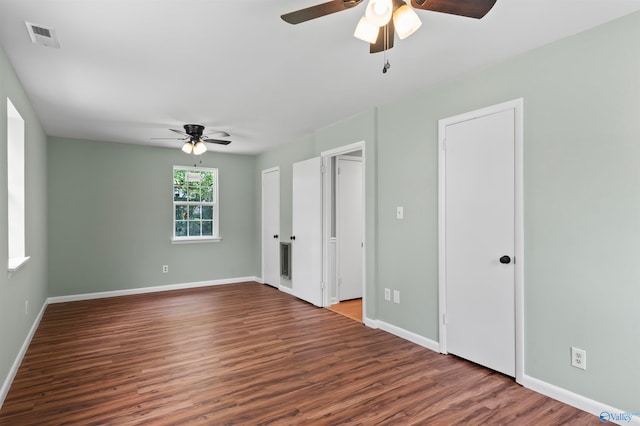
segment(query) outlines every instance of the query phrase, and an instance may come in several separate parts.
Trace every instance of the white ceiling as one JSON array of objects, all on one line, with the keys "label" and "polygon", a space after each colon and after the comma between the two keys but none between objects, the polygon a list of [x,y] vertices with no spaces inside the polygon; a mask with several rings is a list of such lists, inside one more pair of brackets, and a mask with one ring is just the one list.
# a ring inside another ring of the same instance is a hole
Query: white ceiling
[{"label": "white ceiling", "polygon": [[[482,21],[418,10],[423,26],[407,40],[396,40],[396,46],[387,53],[392,66],[387,74],[382,74],[383,54],[369,55],[367,44],[351,36],[357,22],[364,12],[364,5],[295,26],[282,21],[279,15],[325,1],[313,0],[0,0],[0,41],[23,84],[47,134],[61,137],[180,147],[179,141],[151,141],[152,137],[173,137],[168,128],[179,128],[186,123],[197,123],[232,133],[232,145],[211,147],[217,152],[256,153],[281,143],[292,142],[316,129],[363,110],[425,90],[468,71],[478,69],[640,9],[640,0],[500,0]],[[61,45],[60,50],[31,44],[24,21],[55,27]]]}]

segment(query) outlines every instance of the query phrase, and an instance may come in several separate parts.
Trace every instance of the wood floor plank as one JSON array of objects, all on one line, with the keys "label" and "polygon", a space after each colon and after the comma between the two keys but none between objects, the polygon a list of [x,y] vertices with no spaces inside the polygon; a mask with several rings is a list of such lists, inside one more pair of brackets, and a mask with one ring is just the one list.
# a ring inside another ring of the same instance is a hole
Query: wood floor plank
[{"label": "wood floor plank", "polygon": [[598,418],[518,386],[512,379],[455,357],[438,354],[382,331],[370,329],[346,317],[310,305],[267,286],[255,282],[49,305],[0,411],[0,425],[289,425],[296,424],[417,425],[485,424],[524,425],[599,424]]},{"label": "wood floor plank", "polygon": [[357,298],[359,299],[354,299],[340,302],[331,306],[327,309],[362,323],[362,311],[363,313],[362,304],[362,298]]}]

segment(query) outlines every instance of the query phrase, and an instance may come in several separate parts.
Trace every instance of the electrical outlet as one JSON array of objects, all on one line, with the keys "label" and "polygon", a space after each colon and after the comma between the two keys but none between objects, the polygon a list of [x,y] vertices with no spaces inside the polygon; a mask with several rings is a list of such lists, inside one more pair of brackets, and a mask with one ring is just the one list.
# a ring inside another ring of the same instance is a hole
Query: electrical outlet
[{"label": "electrical outlet", "polygon": [[386,301],[390,301],[391,299],[391,290],[389,288],[385,288],[384,291],[384,297]]},{"label": "electrical outlet", "polygon": [[168,273],[169,269],[168,265],[163,265],[162,268],[162,273]]},{"label": "electrical outlet", "polygon": [[586,351],[582,349],[571,347],[571,366],[585,370],[586,370]]},{"label": "electrical outlet", "polygon": [[397,219],[403,219],[403,208],[402,206],[398,206],[396,211],[396,215]]},{"label": "electrical outlet", "polygon": [[393,299],[394,303],[400,303],[400,292],[398,290],[394,290],[393,293]]},{"label": "electrical outlet", "polygon": [[25,300],[25,315],[28,315],[28,307],[29,301],[27,300]]}]

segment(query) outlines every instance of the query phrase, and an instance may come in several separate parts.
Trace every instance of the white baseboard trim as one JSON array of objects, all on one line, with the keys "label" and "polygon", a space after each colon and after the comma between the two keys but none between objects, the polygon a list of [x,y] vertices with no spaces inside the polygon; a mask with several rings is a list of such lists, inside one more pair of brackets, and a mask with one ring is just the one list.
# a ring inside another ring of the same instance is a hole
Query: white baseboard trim
[{"label": "white baseboard trim", "polygon": [[47,301],[50,304],[86,300],[114,297],[129,295],[141,294],[166,291],[211,286],[237,283],[251,281],[257,281],[258,277],[250,276],[248,277],[243,277],[224,279],[196,282],[175,284],[159,286],[136,288],[130,289],[80,294],[64,296],[49,297]]},{"label": "white baseboard trim", "polygon": [[629,413],[588,398],[530,376],[525,374],[520,382],[520,384],[529,389],[594,415],[598,417],[603,423],[628,424],[640,425],[640,412],[633,413]]},{"label": "white baseboard trim", "polygon": [[1,408],[9,391],[10,388],[33,337],[39,325],[48,304],[46,300],[35,319],[20,349],[13,364],[0,389],[0,408]]},{"label": "white baseboard trim", "polygon": [[252,277],[255,279],[253,280],[261,284],[264,284],[263,278],[259,277]]},{"label": "white baseboard trim", "polygon": [[294,292],[293,294],[293,289],[282,285],[280,285],[279,288],[279,290],[285,293],[295,296]]},{"label": "white baseboard trim", "polygon": [[364,325],[369,327],[373,329],[377,329],[379,328],[378,321],[367,317],[364,317],[363,321]]},{"label": "white baseboard trim", "polygon": [[377,320],[378,329],[379,328],[390,333],[421,346],[436,352],[440,352],[439,347],[439,343],[435,341],[419,335],[391,324],[385,322],[380,320]]}]

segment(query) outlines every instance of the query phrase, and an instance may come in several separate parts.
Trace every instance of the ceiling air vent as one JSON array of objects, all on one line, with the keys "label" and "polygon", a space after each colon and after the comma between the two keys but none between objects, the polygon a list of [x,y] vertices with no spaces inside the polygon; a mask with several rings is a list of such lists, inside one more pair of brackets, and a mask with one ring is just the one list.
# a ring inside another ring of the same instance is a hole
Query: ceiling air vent
[{"label": "ceiling air vent", "polygon": [[52,27],[30,23],[25,21],[31,40],[33,43],[51,47],[56,48],[60,47],[56,34],[55,29]]}]

